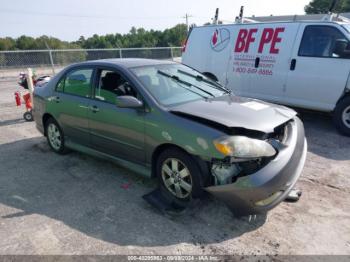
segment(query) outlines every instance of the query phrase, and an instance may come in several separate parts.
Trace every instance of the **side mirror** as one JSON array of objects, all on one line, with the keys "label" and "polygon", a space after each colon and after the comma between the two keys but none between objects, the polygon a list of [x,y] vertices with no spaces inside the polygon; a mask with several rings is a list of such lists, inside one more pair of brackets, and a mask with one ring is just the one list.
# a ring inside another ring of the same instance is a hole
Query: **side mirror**
[{"label": "side mirror", "polygon": [[341,39],[337,39],[335,43],[334,52],[336,55],[343,56],[344,54],[348,49],[349,45],[348,41]]},{"label": "side mirror", "polygon": [[116,106],[120,108],[139,108],[143,107],[143,103],[139,100],[136,98],[132,96],[117,96],[116,101]]}]

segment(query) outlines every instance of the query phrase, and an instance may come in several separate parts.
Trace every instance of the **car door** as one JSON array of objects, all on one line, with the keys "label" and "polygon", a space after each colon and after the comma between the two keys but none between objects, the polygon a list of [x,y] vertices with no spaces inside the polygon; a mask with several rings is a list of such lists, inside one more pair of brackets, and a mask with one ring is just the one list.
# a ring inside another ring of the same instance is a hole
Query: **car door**
[{"label": "car door", "polygon": [[96,75],[96,80],[94,84],[94,97],[90,105],[88,114],[91,142],[91,146],[98,151],[126,160],[139,163],[143,163],[145,159],[144,144],[144,109],[120,108],[116,106],[116,96],[126,95],[139,96],[136,90],[130,83],[122,73],[114,69],[106,68],[98,68]]},{"label": "car door", "polygon": [[296,44],[294,49],[286,85],[286,97],[285,102],[290,105],[319,110],[332,111],[343,92],[350,72],[350,63],[349,56],[344,54],[339,54],[337,47],[338,43],[344,42],[347,46],[350,40],[345,36],[345,32],[341,30],[341,28],[334,24],[302,24],[299,35],[296,40]]},{"label": "car door", "polygon": [[65,74],[59,81],[55,90],[54,95],[50,100],[52,101],[48,105],[48,111],[52,113],[58,121],[67,139],[80,144],[89,145],[88,110],[91,97],[92,86],[92,82],[94,71],[94,67],[77,67],[79,68],[74,68]]},{"label": "car door", "polygon": [[300,23],[274,23],[276,24],[259,25],[258,47],[255,49],[254,58],[255,60],[254,65],[255,69],[250,75],[250,81],[249,96],[256,98],[280,103],[284,102],[285,86],[290,65],[290,60],[294,44],[295,36],[297,35]]}]

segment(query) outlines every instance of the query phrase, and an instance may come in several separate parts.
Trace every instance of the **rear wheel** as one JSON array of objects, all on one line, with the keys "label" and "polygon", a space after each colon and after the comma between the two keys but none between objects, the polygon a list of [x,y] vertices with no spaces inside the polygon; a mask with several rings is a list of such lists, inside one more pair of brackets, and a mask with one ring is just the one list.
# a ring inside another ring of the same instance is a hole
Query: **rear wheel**
[{"label": "rear wheel", "polygon": [[65,154],[68,151],[65,146],[64,139],[64,135],[62,130],[56,121],[52,118],[51,118],[47,120],[45,127],[45,131],[47,138],[48,143],[52,150],[57,153],[61,154]]},{"label": "rear wheel", "polygon": [[347,136],[350,136],[350,97],[346,97],[338,103],[334,112],[334,118],[335,124],[338,130],[343,134]]},{"label": "rear wheel", "polygon": [[203,187],[205,180],[205,174],[202,173],[195,159],[190,155],[176,148],[171,148],[164,151],[159,155],[156,168],[157,172],[157,176],[160,184],[164,189],[174,197],[179,200],[184,201],[189,201],[192,197],[196,198],[200,197],[203,193]]}]

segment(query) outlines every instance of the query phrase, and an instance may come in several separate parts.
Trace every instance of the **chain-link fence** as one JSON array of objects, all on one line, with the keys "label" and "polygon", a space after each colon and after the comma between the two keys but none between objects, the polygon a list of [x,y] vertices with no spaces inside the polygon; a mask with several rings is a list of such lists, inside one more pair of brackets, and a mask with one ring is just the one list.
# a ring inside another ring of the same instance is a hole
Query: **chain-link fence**
[{"label": "chain-link fence", "polygon": [[181,47],[156,47],[152,48],[132,48],[110,49],[76,49],[54,50],[29,50],[7,51],[0,51],[0,71],[13,70],[20,71],[18,70],[23,70],[29,67],[42,69],[46,68],[55,73],[63,67],[69,64],[78,62],[101,59],[112,58],[139,58],[162,59],[169,59],[173,60],[181,56]]}]

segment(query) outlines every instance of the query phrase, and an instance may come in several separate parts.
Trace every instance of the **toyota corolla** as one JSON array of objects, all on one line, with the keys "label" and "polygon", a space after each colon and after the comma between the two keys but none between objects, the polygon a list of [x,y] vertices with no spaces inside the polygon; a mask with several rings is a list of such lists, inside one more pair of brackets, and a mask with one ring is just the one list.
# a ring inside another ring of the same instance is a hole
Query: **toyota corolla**
[{"label": "toyota corolla", "polygon": [[150,177],[157,177],[160,185],[175,199],[185,202],[202,196],[204,192],[208,192],[223,201],[241,215],[265,212],[274,207],[285,199],[294,186],[302,171],[306,157],[307,145],[305,138],[303,125],[292,109],[252,99],[237,97],[220,84],[211,80],[200,73],[186,66],[173,62],[142,59],[110,59],[85,62],[69,66],[56,75],[46,86],[36,88],[34,95],[34,108],[33,112],[37,127],[47,138],[48,144],[56,153],[63,154],[72,149],[108,159]]}]

